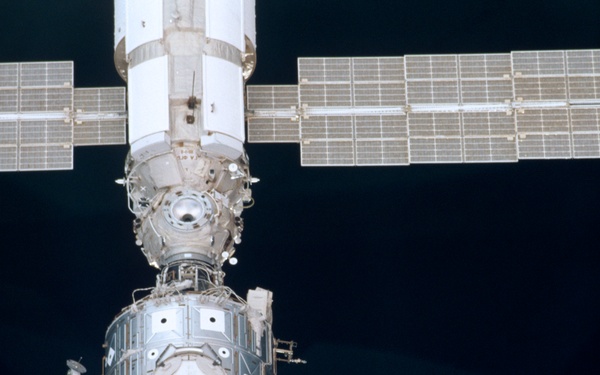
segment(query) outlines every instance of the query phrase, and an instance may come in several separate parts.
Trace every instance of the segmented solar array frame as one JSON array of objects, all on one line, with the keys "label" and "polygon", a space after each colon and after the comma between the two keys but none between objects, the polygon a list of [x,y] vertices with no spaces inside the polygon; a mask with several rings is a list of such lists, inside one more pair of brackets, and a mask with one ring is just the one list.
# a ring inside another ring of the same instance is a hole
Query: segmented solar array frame
[{"label": "segmented solar array frame", "polygon": [[[447,55],[410,55],[403,57],[348,58],[316,58],[298,59],[299,86],[285,86],[285,91],[294,93],[286,104],[286,125],[293,124],[293,136],[278,135],[282,112],[274,101],[280,86],[250,86],[248,93],[250,142],[300,142],[303,165],[402,165],[414,163],[464,163],[512,162],[525,159],[600,158],[600,50],[573,50],[569,51],[529,51],[500,54]],[[269,112],[255,105],[263,94],[260,90],[271,92]],[[268,137],[258,133],[256,123],[269,121]]]}]

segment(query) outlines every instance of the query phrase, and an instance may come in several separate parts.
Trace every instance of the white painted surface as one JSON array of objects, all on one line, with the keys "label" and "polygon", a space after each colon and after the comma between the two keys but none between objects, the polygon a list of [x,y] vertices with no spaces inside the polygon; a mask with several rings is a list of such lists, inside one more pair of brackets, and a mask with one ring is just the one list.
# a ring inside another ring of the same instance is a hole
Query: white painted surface
[{"label": "white painted surface", "polygon": [[241,156],[244,151],[243,147],[243,143],[237,140],[222,134],[210,134],[212,135],[202,136],[201,139],[201,148],[212,153],[222,155],[234,160]]},{"label": "white painted surface", "polygon": [[114,349],[111,346],[108,351],[108,354],[106,360],[106,366],[111,366],[114,359],[116,353]]},{"label": "white painted surface", "polygon": [[174,309],[165,310],[156,312],[151,314],[152,324],[152,334],[163,332],[173,331],[177,329],[178,317],[178,312],[181,310]]},{"label": "white painted surface", "polygon": [[244,14],[245,12],[244,21],[244,26],[245,34],[251,41],[254,46],[256,46],[256,28],[255,5],[255,0],[244,0]]},{"label": "white painted surface", "polygon": [[225,332],[225,314],[223,311],[203,308],[202,308],[200,310],[200,328],[203,330],[207,330],[219,332]]},{"label": "white painted surface", "polygon": [[179,167],[179,163],[174,155],[170,153],[153,158],[147,162],[150,169],[150,173],[154,182],[155,186],[159,189],[170,186],[174,186],[183,184],[183,181]]},{"label": "white painted surface", "polygon": [[127,0],[126,35],[127,33],[126,51],[128,54],[137,47],[145,43],[155,40],[161,39],[163,35],[163,0]]},{"label": "white painted surface", "polygon": [[208,132],[222,133],[242,142],[245,140],[244,125],[243,86],[242,68],[226,61],[212,56],[205,56],[203,69],[204,87],[204,91],[205,97],[203,102],[204,130]]},{"label": "white painted surface", "polygon": [[166,132],[159,132],[157,133],[151,134],[136,141],[131,143],[131,155],[136,160],[144,160],[150,158],[151,156],[167,152],[171,149],[170,135]]},{"label": "white painted surface", "polygon": [[114,48],[116,48],[120,41],[125,37],[126,29],[126,7],[127,3],[126,0],[115,0],[114,5],[115,24],[114,35]]},{"label": "white painted surface", "polygon": [[271,291],[257,287],[257,288],[252,290],[248,290],[247,299],[249,306],[256,310],[260,312],[265,319],[269,318],[271,314],[271,309],[273,294]]},{"label": "white painted surface", "polygon": [[224,41],[236,47],[241,51],[244,51],[244,44],[245,46],[243,25],[244,19],[244,7],[243,0],[206,0],[206,13],[207,37],[210,39],[215,39]]},{"label": "white painted surface", "polygon": [[164,56],[156,59],[149,60],[129,70],[128,76],[129,134],[129,140],[131,144],[144,137],[154,133],[169,131],[168,75],[168,57]]}]

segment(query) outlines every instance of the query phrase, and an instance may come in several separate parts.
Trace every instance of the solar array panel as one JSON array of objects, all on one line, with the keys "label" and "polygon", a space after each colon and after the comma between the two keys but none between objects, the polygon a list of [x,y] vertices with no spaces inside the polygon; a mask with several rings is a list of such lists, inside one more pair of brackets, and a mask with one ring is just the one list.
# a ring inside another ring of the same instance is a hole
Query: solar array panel
[{"label": "solar array panel", "polygon": [[499,112],[467,112],[461,114],[463,138],[464,138],[464,162],[514,162],[518,160],[517,151],[517,146],[515,138],[515,122],[513,113]]},{"label": "solar array panel", "polygon": [[354,145],[352,140],[322,139],[317,140],[307,140],[302,143],[301,152],[301,157],[302,165],[311,166],[327,165],[330,166],[350,166],[354,165],[355,152]]},{"label": "solar array panel", "polygon": [[19,63],[20,67],[19,80],[21,88],[34,88],[39,87],[43,88],[54,87],[73,87],[73,62],[68,61],[66,62],[41,62]]},{"label": "solar array panel", "polygon": [[115,114],[126,112],[125,88],[119,87],[115,88],[89,88],[75,89],[74,104],[75,121],[74,124],[73,144],[77,146],[84,145],[98,145],[121,144],[126,143],[126,117],[116,118]]},{"label": "solar array panel", "polygon": [[[17,169],[18,142],[19,132],[18,133],[19,122],[15,119],[4,119],[0,121],[0,171],[13,171]],[[14,113],[18,111],[19,99],[19,94],[18,90],[19,84],[19,64],[0,64],[0,113]]]},{"label": "solar array panel", "polygon": [[34,63],[18,63],[0,64],[0,133],[2,137],[0,144],[0,170],[4,171],[27,170],[72,169],[72,129],[69,118],[73,103],[73,62],[36,62]]},{"label": "solar array panel", "polygon": [[18,121],[0,121],[0,171],[10,171],[17,170],[18,140]]},{"label": "solar array panel", "polygon": [[354,107],[387,107],[402,106],[406,101],[405,96],[404,73],[404,63],[403,58],[352,58],[353,88]]},{"label": "solar array panel", "polygon": [[406,94],[407,102],[413,104],[458,104],[460,101],[459,95],[458,64],[456,55],[423,55],[419,56],[405,56],[406,76]]},{"label": "solar array panel", "polygon": [[480,54],[478,55],[459,55],[461,104],[480,104],[503,103],[507,100],[511,100],[513,95],[513,90],[511,76],[511,54]]},{"label": "solar array panel", "polygon": [[568,82],[569,98],[572,102],[595,100],[600,100],[600,50],[572,50],[566,52]]},{"label": "solar array panel", "polygon": [[72,169],[72,129],[71,124],[62,120],[23,120],[20,124],[19,170],[45,170]]},{"label": "solar array panel", "polygon": [[[73,147],[80,138],[78,132],[74,138],[73,122],[78,116],[74,111],[74,99],[83,110],[88,110],[81,123],[90,122],[100,135],[97,143],[83,142],[78,144],[124,143],[125,123],[125,98],[124,89],[87,89],[80,91],[73,89],[73,62],[36,62],[32,63],[16,63],[0,64],[0,171],[73,169]],[[93,92],[93,103],[82,100],[85,92]],[[81,95],[74,97],[74,92]]]},{"label": "solar array panel", "polygon": [[[572,50],[568,51],[531,51],[500,54],[440,55],[410,55],[403,57],[350,58],[303,58],[298,61],[298,86],[248,86],[248,130],[250,142],[300,142],[303,165],[404,165],[412,163],[459,163],[514,162],[520,159],[600,158],[600,50]],[[278,97],[286,98],[284,107],[275,102]],[[268,105],[256,105],[264,100]],[[283,92],[294,93],[286,96]]]},{"label": "solar array panel", "polygon": [[[299,142],[300,138],[299,125],[295,109],[298,104],[298,86],[294,85],[287,86],[247,86],[247,108],[252,111],[257,110],[264,112],[264,117],[252,118],[248,118],[248,138],[249,142],[267,142],[271,143],[284,142]],[[269,111],[271,112],[269,117],[266,116]]]}]

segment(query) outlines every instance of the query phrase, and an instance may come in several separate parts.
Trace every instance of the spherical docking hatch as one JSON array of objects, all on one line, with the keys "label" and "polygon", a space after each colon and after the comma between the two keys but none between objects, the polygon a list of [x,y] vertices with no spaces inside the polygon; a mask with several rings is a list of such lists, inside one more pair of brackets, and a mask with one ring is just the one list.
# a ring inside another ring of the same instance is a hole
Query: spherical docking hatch
[{"label": "spherical docking hatch", "polygon": [[190,261],[195,260],[219,267],[233,256],[235,251],[234,246],[240,243],[243,226],[241,215],[245,204],[251,201],[250,185],[254,180],[250,177],[246,157],[234,160],[206,152],[196,145],[176,148],[139,162],[130,158],[127,164],[124,183],[127,187],[131,210],[136,216],[133,228],[137,238],[136,242],[142,249],[150,264],[159,268],[180,260]]},{"label": "spherical docking hatch", "polygon": [[149,212],[148,216],[142,218],[138,236],[142,239],[143,249],[150,262],[154,262],[163,266],[179,260],[190,260],[195,259],[206,263],[215,265],[222,261],[223,254],[233,253],[231,248],[235,243],[234,236],[239,237],[241,225],[236,222],[234,213],[228,208],[223,196],[213,191],[199,191],[191,188],[177,187],[164,194],[161,204]]},{"label": "spherical docking hatch", "polygon": [[164,200],[162,209],[164,217],[170,225],[177,229],[188,231],[198,229],[213,220],[214,216],[214,210],[215,204],[208,194],[199,192],[192,190],[186,189],[184,190],[178,190],[172,193]]}]

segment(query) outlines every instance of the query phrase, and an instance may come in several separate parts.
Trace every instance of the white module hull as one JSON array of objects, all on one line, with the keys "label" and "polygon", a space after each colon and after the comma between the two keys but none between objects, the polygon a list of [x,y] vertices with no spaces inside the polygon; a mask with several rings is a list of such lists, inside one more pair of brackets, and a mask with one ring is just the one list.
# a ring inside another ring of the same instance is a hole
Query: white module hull
[{"label": "white module hull", "polygon": [[[159,152],[169,150],[174,142],[201,142],[203,150],[215,152],[235,160],[243,154],[244,130],[244,113],[243,94],[244,78],[249,76],[254,68],[255,32],[254,1],[230,0],[195,0],[191,1],[165,0],[115,0],[115,63],[120,74],[128,81],[129,127],[129,139],[134,159],[140,160]],[[196,107],[191,110],[188,104],[191,96],[197,98]]]},{"label": "white module hull", "polygon": [[271,334],[266,324],[258,333],[254,331],[246,305],[242,303],[202,294],[186,294],[147,300],[138,303],[135,310],[127,309],[114,320],[107,332],[107,352],[105,362],[105,373],[109,375],[126,374],[131,375],[154,374],[158,375],[195,374],[209,375],[258,374],[273,374]]},{"label": "white module hull", "polygon": [[262,375],[275,374],[273,340],[271,330],[271,293],[261,289],[250,291],[246,302],[223,284],[222,264],[226,261],[235,264],[234,246],[240,243],[243,228],[242,211],[251,201],[250,184],[254,181],[250,176],[244,149],[244,83],[255,67],[254,0],[115,0],[115,65],[128,84],[129,136],[131,151],[126,162],[124,184],[127,189],[130,210],[135,214],[134,229],[136,240],[151,265],[163,269],[151,294],[127,308],[113,321],[106,334],[105,371],[107,375],[191,375]]}]

